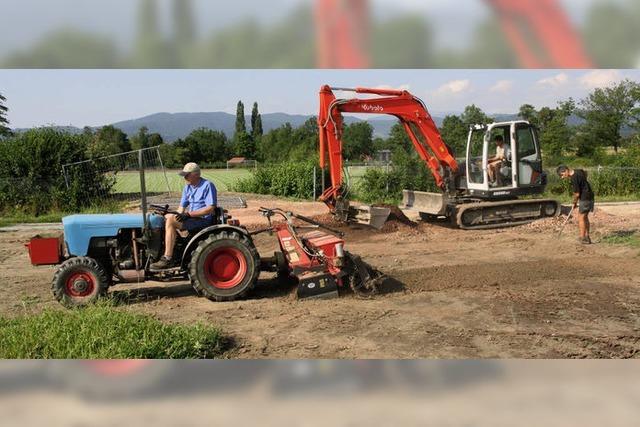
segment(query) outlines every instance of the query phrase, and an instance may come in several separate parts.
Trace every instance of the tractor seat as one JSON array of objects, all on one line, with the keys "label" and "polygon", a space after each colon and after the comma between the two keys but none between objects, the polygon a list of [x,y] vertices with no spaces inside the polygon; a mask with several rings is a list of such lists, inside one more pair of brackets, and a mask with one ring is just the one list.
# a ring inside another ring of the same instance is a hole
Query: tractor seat
[{"label": "tractor seat", "polygon": [[212,219],[205,225],[192,229],[188,231],[181,231],[178,237],[186,240],[190,240],[190,239],[201,231],[213,225],[222,224],[224,219],[224,209],[217,206],[214,210]]},{"label": "tractor seat", "polygon": [[225,212],[223,207],[218,206],[214,208],[212,224],[210,225],[214,225],[225,224],[226,222],[226,217]]}]

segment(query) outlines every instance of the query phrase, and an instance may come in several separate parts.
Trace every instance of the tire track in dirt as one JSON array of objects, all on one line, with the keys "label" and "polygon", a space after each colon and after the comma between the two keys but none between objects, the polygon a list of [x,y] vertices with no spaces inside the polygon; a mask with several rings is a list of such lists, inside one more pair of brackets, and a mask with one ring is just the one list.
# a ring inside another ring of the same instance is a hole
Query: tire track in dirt
[{"label": "tire track in dirt", "polygon": [[622,260],[610,260],[609,264],[593,263],[597,260],[582,258],[572,258],[568,259],[553,260],[515,262],[446,265],[430,267],[426,267],[397,271],[389,271],[389,275],[405,285],[408,291],[438,291],[450,289],[489,289],[499,285],[520,286],[540,281],[561,280],[567,279],[580,280],[597,277],[605,277],[628,276],[640,274],[640,263]]}]

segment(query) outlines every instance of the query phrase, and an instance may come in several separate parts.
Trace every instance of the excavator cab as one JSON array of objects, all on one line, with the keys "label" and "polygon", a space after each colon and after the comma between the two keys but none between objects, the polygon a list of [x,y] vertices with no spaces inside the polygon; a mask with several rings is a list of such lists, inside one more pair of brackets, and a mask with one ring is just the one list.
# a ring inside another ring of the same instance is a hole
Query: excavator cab
[{"label": "excavator cab", "polygon": [[[466,173],[466,180],[460,180],[458,190],[464,190],[468,195],[482,199],[495,199],[543,193],[546,185],[546,175],[542,168],[541,154],[537,132],[534,126],[525,121],[512,121],[481,125],[476,125],[470,128],[467,143],[466,166],[460,173]],[[503,147],[497,146],[500,141]],[[498,153],[503,155],[498,159]]]},{"label": "excavator cab", "polygon": [[443,193],[438,193],[404,190],[402,208],[417,211],[423,219],[428,220],[438,217],[446,217],[459,227],[465,229],[483,229],[528,223],[534,220],[557,215],[559,211],[558,201],[547,199],[532,199],[518,200],[519,196],[543,194],[547,182],[546,175],[542,168],[542,161],[538,135],[536,128],[526,121],[511,121],[480,125],[475,125],[470,128],[467,141],[466,159],[458,168],[453,187],[448,187]]}]

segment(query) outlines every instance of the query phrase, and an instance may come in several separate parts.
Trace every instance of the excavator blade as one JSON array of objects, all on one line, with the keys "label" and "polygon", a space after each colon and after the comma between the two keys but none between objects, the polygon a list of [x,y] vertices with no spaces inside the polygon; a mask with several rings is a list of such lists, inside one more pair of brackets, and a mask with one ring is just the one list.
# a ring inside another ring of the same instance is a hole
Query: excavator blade
[{"label": "excavator blade", "polygon": [[365,205],[359,205],[357,206],[350,206],[350,219],[358,223],[370,226],[377,229],[381,229],[386,222],[391,212],[391,209],[387,207],[377,207]]},{"label": "excavator blade", "polygon": [[441,193],[436,193],[407,190],[403,190],[403,199],[401,209],[409,209],[423,213],[437,216],[446,214],[447,200],[446,196]]}]

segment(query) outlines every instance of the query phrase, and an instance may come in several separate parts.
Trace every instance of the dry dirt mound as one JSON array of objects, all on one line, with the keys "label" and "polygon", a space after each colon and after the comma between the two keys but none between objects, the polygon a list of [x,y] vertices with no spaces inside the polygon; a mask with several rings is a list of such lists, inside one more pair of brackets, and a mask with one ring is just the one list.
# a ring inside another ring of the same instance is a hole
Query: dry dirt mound
[{"label": "dry dirt mound", "polygon": [[[597,208],[590,216],[590,220],[592,224],[592,228],[600,228],[607,229],[624,227],[629,221],[624,217],[610,214],[601,209]],[[548,233],[559,232],[562,228],[567,219],[567,215],[561,215],[557,217],[543,219],[521,226],[521,229],[533,232],[543,232]],[[577,225],[577,216],[575,212],[566,224],[565,232]]]},{"label": "dry dirt mound", "polygon": [[[411,291],[435,291],[447,289],[475,289],[488,288],[502,284],[527,283],[532,284],[539,281],[568,280],[582,280],[592,278],[614,276],[624,269],[628,269],[628,263],[612,260],[606,265],[594,264],[591,259],[579,258],[565,258],[556,260],[532,261],[501,263],[491,263],[445,266],[439,266],[406,270],[394,275],[396,279],[404,283],[407,289]],[[636,273],[640,273],[640,268]]]}]

